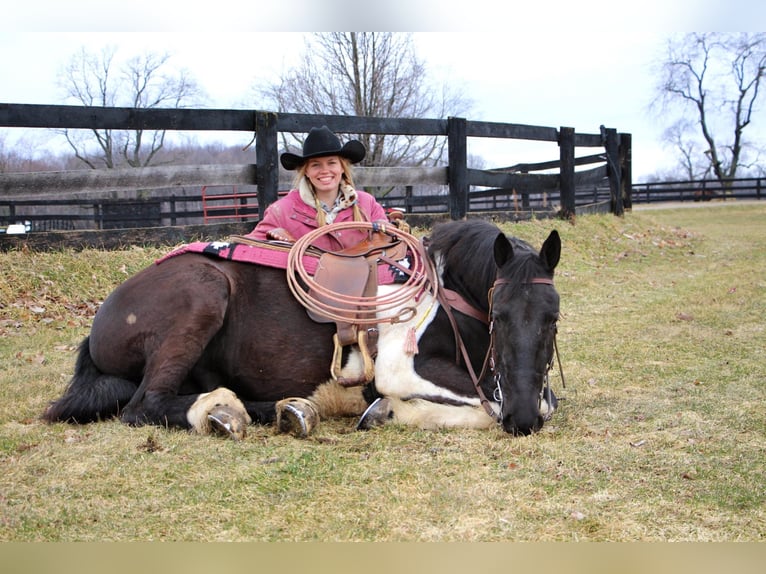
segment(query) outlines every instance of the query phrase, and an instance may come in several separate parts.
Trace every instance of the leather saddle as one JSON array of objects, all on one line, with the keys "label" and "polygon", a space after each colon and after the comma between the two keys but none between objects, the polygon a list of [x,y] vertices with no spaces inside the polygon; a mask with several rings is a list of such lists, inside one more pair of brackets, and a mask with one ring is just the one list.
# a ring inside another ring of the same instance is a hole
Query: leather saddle
[{"label": "leather saddle", "polygon": [[[382,232],[371,232],[366,240],[338,252],[325,252],[321,254],[313,279],[315,283],[331,293],[352,298],[364,297],[368,298],[377,296],[378,281],[377,268],[379,260],[398,261],[405,257],[407,248],[406,244]],[[319,301],[336,309],[336,315],[343,316],[342,320],[329,317],[316,310],[308,310],[309,315],[314,321],[326,323],[335,321],[337,330],[334,339],[334,352],[331,374],[334,379],[344,386],[362,385],[371,382],[374,377],[374,358],[377,352],[378,329],[376,325],[360,324],[360,307],[351,302],[339,301],[312,288],[311,294]],[[350,378],[340,376],[343,346],[356,345],[362,354],[364,365],[364,373],[360,378]]]}]

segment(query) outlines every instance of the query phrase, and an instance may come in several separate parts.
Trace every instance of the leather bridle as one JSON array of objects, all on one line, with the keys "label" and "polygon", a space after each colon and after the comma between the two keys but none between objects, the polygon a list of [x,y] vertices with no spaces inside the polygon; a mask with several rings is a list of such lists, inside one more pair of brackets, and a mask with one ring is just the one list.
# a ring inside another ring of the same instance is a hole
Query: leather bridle
[{"label": "leather bridle", "polygon": [[[492,317],[494,290],[498,285],[513,284],[512,280],[501,278],[497,278],[489,290],[487,295],[489,308],[486,314],[471,305],[459,294],[455,291],[443,288],[438,291],[439,302],[443,306],[452,326],[456,344],[456,363],[459,363],[461,354],[481,403],[488,415],[497,422],[501,422],[503,397],[500,383],[501,375],[495,369],[496,359],[494,321]],[[476,375],[453,313],[453,309],[482,322],[488,326],[490,341],[482,366],[480,374]],[[487,369],[493,373],[493,381],[495,385],[494,398],[496,402],[500,403],[500,413],[496,413],[480,386],[481,381],[487,373]],[[551,404],[550,389],[548,382],[548,375],[553,365],[553,357],[546,368],[544,383],[540,399],[548,388],[547,402]],[[535,285],[554,285],[552,278],[536,277],[523,283]],[[556,336],[554,332],[554,348],[563,383],[564,377],[556,340]]]}]

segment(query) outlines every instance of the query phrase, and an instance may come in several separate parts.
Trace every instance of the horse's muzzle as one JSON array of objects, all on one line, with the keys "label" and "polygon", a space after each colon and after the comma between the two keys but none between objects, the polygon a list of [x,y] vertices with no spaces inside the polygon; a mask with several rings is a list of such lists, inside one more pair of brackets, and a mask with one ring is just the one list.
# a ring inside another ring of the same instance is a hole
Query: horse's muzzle
[{"label": "horse's muzzle", "polygon": [[527,436],[542,429],[544,424],[544,420],[542,416],[538,414],[530,419],[523,417],[519,417],[517,418],[510,415],[505,416],[502,420],[503,429],[508,433],[514,436]]}]

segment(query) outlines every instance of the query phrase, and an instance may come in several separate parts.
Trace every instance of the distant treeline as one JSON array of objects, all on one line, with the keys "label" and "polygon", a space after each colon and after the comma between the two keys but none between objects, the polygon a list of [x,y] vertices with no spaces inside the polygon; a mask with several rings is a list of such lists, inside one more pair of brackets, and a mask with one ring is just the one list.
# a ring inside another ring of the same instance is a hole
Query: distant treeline
[{"label": "distant treeline", "polygon": [[[165,145],[158,153],[153,164],[158,165],[245,164],[253,161],[252,150],[246,149],[247,141],[241,146],[214,142],[202,144],[190,142],[191,143],[173,143]],[[0,139],[0,173],[26,173],[46,171],[63,171],[87,169],[86,164],[72,154],[63,151],[58,154],[50,152],[41,155],[23,144],[10,150]]]}]

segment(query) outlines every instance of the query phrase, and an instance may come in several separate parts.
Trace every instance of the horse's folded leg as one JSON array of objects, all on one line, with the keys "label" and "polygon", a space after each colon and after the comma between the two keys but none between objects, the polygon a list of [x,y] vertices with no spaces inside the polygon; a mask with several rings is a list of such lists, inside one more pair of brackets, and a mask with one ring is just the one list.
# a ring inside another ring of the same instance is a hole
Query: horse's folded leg
[{"label": "horse's folded leg", "polygon": [[210,424],[212,432],[237,440],[245,439],[248,422],[241,411],[225,405],[221,405],[216,407],[208,413],[207,418]]},{"label": "horse's folded leg", "polygon": [[540,403],[540,416],[543,416],[544,421],[548,421],[552,418],[553,414],[558,407],[558,399],[551,388],[547,385],[543,391],[542,397]]},{"label": "horse's folded leg", "polygon": [[186,413],[188,423],[195,431],[201,434],[209,434],[213,432],[237,439],[243,438],[245,433],[245,427],[252,421],[243,404],[231,390],[221,387],[211,392],[200,395]]},{"label": "horse's folded leg", "polygon": [[289,398],[277,402],[276,407],[276,430],[281,433],[292,434],[299,438],[305,438],[309,436],[318,425],[320,419],[318,411],[312,402],[306,399],[300,398]]},{"label": "horse's folded leg", "polygon": [[379,397],[368,407],[362,415],[356,427],[357,430],[368,430],[375,427],[383,425],[393,418],[393,409],[392,411],[390,400],[386,398]]}]

